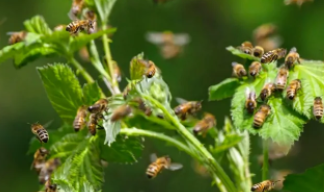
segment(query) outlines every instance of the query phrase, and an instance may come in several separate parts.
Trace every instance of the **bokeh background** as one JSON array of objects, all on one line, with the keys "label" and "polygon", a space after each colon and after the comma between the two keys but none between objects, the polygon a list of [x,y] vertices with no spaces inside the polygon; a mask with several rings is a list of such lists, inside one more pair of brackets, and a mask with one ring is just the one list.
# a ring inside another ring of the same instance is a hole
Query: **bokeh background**
[{"label": "bokeh background", "polygon": [[[224,1],[208,0],[171,0],[167,3],[159,6],[154,5],[151,0],[117,0],[110,19],[111,25],[118,28],[113,40],[111,47],[113,57],[119,64],[125,76],[129,77],[129,62],[132,57],[140,52],[144,52],[146,57],[154,61],[162,71],[165,80],[168,84],[174,97],[180,97],[190,100],[208,100],[208,87],[231,75],[231,61],[241,61],[225,50],[225,46],[232,45],[236,46],[246,40],[252,40],[252,31],[261,24],[272,22],[278,26],[280,34],[284,41],[282,46],[289,49],[295,45],[303,58],[324,60],[324,1],[318,0],[305,4],[301,7],[294,5],[288,6],[284,5],[283,0],[228,0]],[[14,192],[37,191],[39,187],[36,174],[30,170],[33,155],[27,155],[28,145],[32,135],[28,124],[37,121],[44,123],[54,120],[49,129],[53,129],[59,126],[61,122],[48,100],[35,67],[64,60],[63,58],[44,58],[31,63],[20,69],[16,69],[11,60],[0,64],[0,191]],[[217,191],[216,187],[211,187],[211,179],[197,174],[192,167],[192,161],[190,157],[183,153],[158,141],[146,139],[145,143],[146,147],[142,157],[135,165],[109,164],[106,173],[103,191],[124,192],[134,192]],[[71,1],[63,0],[0,0],[0,18],[6,18],[5,22],[0,26],[0,47],[7,45],[7,31],[20,31],[23,27],[23,21],[37,14],[43,15],[51,27],[61,24],[66,24],[70,22],[67,14],[71,5]],[[289,169],[295,172],[301,172],[324,161],[324,152],[320,149],[324,144],[324,126],[312,120],[305,128],[300,139],[296,144],[297,154],[286,157],[276,161],[271,165],[273,170]],[[180,57],[170,60],[164,60],[161,56],[157,47],[144,39],[145,33],[149,31],[163,31],[170,30],[176,33],[180,32],[189,33],[191,40]],[[176,172],[165,171],[154,180],[148,180],[144,173],[149,161],[149,155],[152,151],[160,155],[169,154],[175,161],[183,163],[185,168]],[[205,102],[203,109],[216,115],[218,122],[218,127],[222,127],[224,116],[229,115],[230,99],[218,102]],[[256,174],[253,178],[254,183],[260,181],[261,169],[257,162],[257,157],[261,152],[261,144],[258,137],[252,137],[251,164],[251,171]],[[97,75],[88,62],[83,64],[93,75]],[[124,80],[121,87],[125,86]]]}]

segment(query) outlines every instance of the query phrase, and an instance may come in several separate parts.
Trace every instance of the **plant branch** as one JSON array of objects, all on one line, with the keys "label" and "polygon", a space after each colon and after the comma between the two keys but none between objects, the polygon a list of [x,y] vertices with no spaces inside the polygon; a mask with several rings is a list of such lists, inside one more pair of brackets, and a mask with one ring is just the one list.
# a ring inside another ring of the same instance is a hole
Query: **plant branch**
[{"label": "plant branch", "polygon": [[269,163],[268,158],[268,141],[269,140],[265,139],[263,141],[263,161],[262,176],[262,180],[267,180],[268,178]]},{"label": "plant branch", "polygon": [[71,57],[68,59],[71,64],[76,68],[78,72],[82,73],[81,74],[88,83],[93,83],[94,81],[94,80],[90,75],[82,66],[77,60],[74,59],[76,58]]},{"label": "plant branch", "polygon": [[195,149],[200,152],[202,156],[202,160],[209,166],[209,168],[213,170],[213,173],[217,174],[217,176],[226,188],[228,192],[235,192],[237,191],[233,183],[225,172],[219,164],[213,157],[205,147],[183,126],[175,116],[170,114],[168,110],[160,103],[153,98],[147,95],[142,95],[143,98],[149,101],[158,108],[162,110],[167,119],[168,119],[177,127],[180,134],[189,142],[190,142]]}]

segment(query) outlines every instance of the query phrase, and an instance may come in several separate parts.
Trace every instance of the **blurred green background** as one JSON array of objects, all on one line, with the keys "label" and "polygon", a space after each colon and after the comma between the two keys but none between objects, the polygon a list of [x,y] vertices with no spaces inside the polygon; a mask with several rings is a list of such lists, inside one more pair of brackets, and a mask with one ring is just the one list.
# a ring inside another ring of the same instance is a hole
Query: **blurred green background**
[{"label": "blurred green background", "polygon": [[[119,29],[113,37],[113,42],[111,46],[113,58],[118,62],[125,76],[129,77],[128,67],[130,59],[139,52],[144,52],[147,58],[154,61],[162,71],[165,80],[168,84],[174,97],[180,97],[190,100],[208,100],[208,87],[231,75],[231,61],[241,61],[225,50],[225,46],[232,45],[236,46],[246,40],[252,40],[252,31],[261,24],[271,22],[278,26],[280,34],[284,41],[282,47],[289,49],[295,45],[302,57],[308,59],[324,60],[324,1],[317,0],[299,7],[295,5],[285,6],[282,0],[228,0],[224,1],[208,0],[171,0],[167,3],[159,6],[155,5],[149,0],[117,0],[111,16],[110,24]],[[0,65],[0,151],[0,181],[1,191],[21,192],[26,191],[37,191],[39,187],[36,174],[30,170],[33,155],[26,155],[29,142],[32,136],[28,123],[39,121],[43,123],[54,120],[49,129],[57,128],[61,122],[48,100],[35,67],[54,62],[64,61],[64,58],[44,58],[29,64],[21,69],[16,69],[10,60]],[[185,154],[160,142],[146,139],[143,157],[135,165],[109,164],[106,170],[105,182],[103,191],[126,192],[134,192],[217,191],[216,187],[211,187],[211,179],[198,174],[193,171],[191,158]],[[63,0],[10,0],[1,0],[0,5],[0,18],[8,19],[0,26],[0,47],[7,45],[7,31],[20,31],[23,27],[23,21],[37,14],[43,15],[51,27],[61,24],[66,24],[70,22],[67,14],[71,5],[71,1]],[[290,169],[296,172],[301,172],[324,161],[324,151],[320,149],[324,144],[324,126],[312,120],[305,128],[300,140],[296,144],[298,154],[285,157],[272,163],[272,170]],[[157,47],[145,40],[145,33],[149,31],[165,31],[189,33],[191,40],[180,57],[172,60],[164,60],[161,56]],[[159,155],[169,154],[175,161],[183,163],[185,168],[176,172],[165,171],[154,180],[148,180],[144,174],[149,161],[149,154],[155,152]],[[218,121],[218,128],[222,127],[224,116],[229,115],[230,99],[218,102],[205,102],[203,109],[214,113]],[[260,181],[261,168],[257,163],[257,157],[261,151],[261,143],[257,137],[252,137],[251,164],[252,172],[257,175],[253,178],[254,183]],[[88,63],[83,64],[93,75],[97,75]],[[101,40],[97,40],[99,47],[101,47]],[[121,87],[126,86],[124,80]]]}]

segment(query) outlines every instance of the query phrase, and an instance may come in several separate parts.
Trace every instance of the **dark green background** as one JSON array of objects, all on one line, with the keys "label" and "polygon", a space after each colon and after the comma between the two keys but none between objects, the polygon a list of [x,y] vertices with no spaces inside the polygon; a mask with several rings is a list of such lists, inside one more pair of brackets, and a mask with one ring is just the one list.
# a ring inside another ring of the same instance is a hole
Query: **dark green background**
[{"label": "dark green background", "polygon": [[[324,60],[324,1],[316,0],[312,3],[307,3],[300,8],[294,5],[285,7],[283,0],[173,0],[161,6],[155,6],[150,0],[118,0],[111,16],[111,24],[119,29],[113,37],[112,52],[113,57],[120,65],[124,74],[129,77],[128,67],[130,59],[135,55],[143,51],[148,58],[154,61],[163,72],[164,79],[168,83],[174,97],[180,97],[190,100],[207,100],[207,93],[208,87],[231,75],[231,62],[238,59],[224,49],[229,45],[238,45],[245,40],[251,39],[253,29],[264,23],[272,22],[279,27],[279,32],[284,41],[282,47],[289,48],[296,46],[302,58]],[[38,191],[37,175],[29,170],[32,159],[31,155],[26,155],[30,138],[32,137],[28,123],[39,121],[43,123],[54,120],[49,129],[60,126],[60,120],[48,101],[35,67],[57,61],[64,61],[64,58],[44,58],[31,63],[19,70],[14,67],[11,60],[0,65],[0,171],[0,191]],[[142,158],[135,165],[108,164],[105,180],[104,191],[125,192],[134,192],[217,191],[216,187],[211,187],[211,179],[202,177],[194,172],[191,166],[192,161],[190,157],[162,143],[146,139],[146,148]],[[5,32],[16,31],[23,29],[23,21],[37,14],[43,15],[51,27],[61,24],[66,24],[70,22],[67,16],[71,3],[67,0],[0,0],[0,18],[8,18],[0,27],[0,47],[6,46],[8,37]],[[324,152],[321,148],[324,144],[324,126],[313,121],[306,126],[299,142],[298,155],[280,159],[273,164],[272,169],[291,169],[297,172],[303,171],[307,168],[324,162]],[[157,47],[145,41],[144,34],[148,31],[162,31],[169,30],[188,33],[191,38],[190,44],[186,46],[184,54],[176,59],[166,61],[160,56]],[[144,173],[149,161],[149,155],[153,151],[160,155],[169,154],[176,161],[184,164],[184,168],[176,172],[166,171],[154,180],[150,181],[145,177]],[[219,102],[205,102],[203,109],[214,113],[218,121],[218,127],[222,127],[224,116],[229,114],[230,99]],[[256,157],[260,152],[260,141],[254,136],[251,158],[252,171],[256,174],[254,182],[259,181],[261,169],[256,162]],[[84,64],[93,75],[97,75],[88,62]],[[101,48],[101,40],[96,41]]]}]

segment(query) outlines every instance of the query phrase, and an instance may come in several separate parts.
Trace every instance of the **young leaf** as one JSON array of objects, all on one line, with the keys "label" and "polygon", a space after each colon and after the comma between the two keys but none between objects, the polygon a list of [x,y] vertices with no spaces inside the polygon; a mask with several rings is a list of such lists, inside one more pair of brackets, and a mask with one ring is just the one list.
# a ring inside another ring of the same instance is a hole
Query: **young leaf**
[{"label": "young leaf", "polygon": [[42,16],[37,15],[37,16],[32,17],[31,19],[27,20],[24,22],[25,28],[26,28],[28,32],[37,33],[35,34],[50,35],[52,32],[52,30],[50,29]]},{"label": "young leaf", "polygon": [[131,80],[137,80],[142,79],[143,76],[146,70],[146,66],[141,62],[138,61],[144,59],[144,53],[140,53],[131,60],[130,65],[130,74]]},{"label": "young leaf", "polygon": [[93,104],[101,98],[101,90],[97,82],[93,82],[95,83],[88,83],[83,86],[83,103],[86,105],[91,105]]},{"label": "young leaf", "polygon": [[72,123],[74,119],[78,107],[82,105],[81,99],[82,95],[82,90],[78,80],[73,72],[71,68],[66,65],[62,64],[51,64],[53,65],[48,65],[44,67],[38,67],[37,69],[40,75],[42,80],[49,99],[53,107],[64,121],[68,123]]},{"label": "young leaf", "polygon": [[221,100],[232,96],[234,95],[236,89],[240,84],[239,80],[236,78],[229,78],[221,82],[220,83],[209,87],[209,101],[217,100]]},{"label": "young leaf", "polygon": [[13,58],[17,51],[18,50],[24,47],[24,43],[22,42],[18,42],[18,43],[4,47],[1,51],[0,49],[0,63],[1,63],[7,60],[8,59]]},{"label": "young leaf", "polygon": [[285,177],[283,190],[287,191],[298,192],[306,192],[304,191],[311,192],[317,192],[324,191],[323,180],[324,182],[324,164],[322,164],[306,170],[304,173],[300,174],[291,174]]},{"label": "young leaf", "polygon": [[229,51],[232,53],[232,54],[240,57],[244,59],[252,60],[256,61],[260,61],[260,58],[255,57],[252,55],[244,53],[238,49],[233,47],[234,46],[230,46],[225,49]]}]

